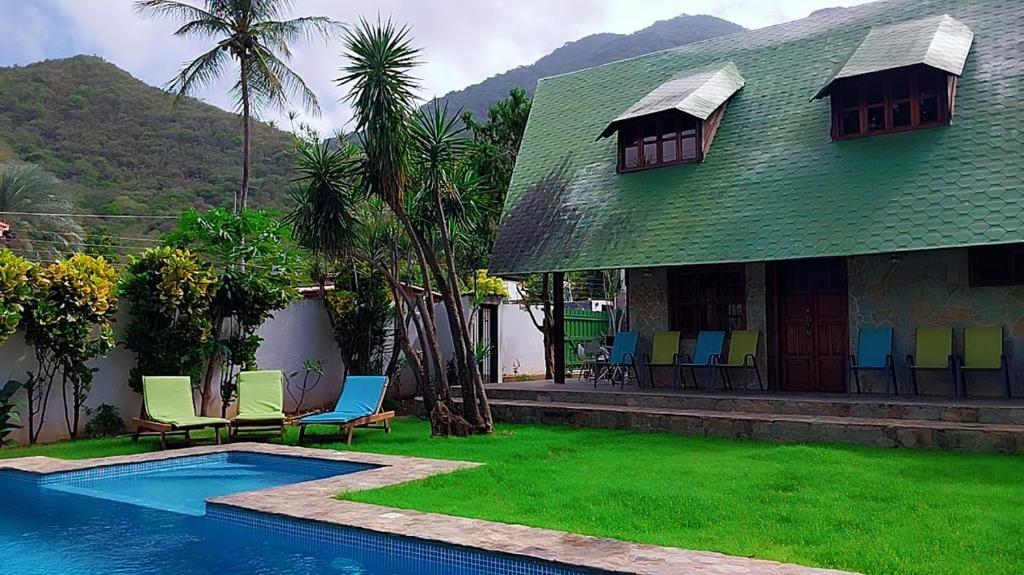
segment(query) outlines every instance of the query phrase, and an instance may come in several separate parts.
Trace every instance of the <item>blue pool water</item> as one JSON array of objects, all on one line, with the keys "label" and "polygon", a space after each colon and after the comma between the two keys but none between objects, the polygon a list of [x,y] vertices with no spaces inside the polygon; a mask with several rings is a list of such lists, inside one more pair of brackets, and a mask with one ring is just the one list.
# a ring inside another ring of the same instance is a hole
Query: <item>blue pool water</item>
[{"label": "blue pool water", "polygon": [[44,476],[0,471],[0,556],[4,573],[23,575],[250,575],[293,574],[385,575],[579,575],[584,571],[356,530],[269,516],[222,506],[205,506],[205,498],[350,473],[371,467],[363,465],[251,454],[231,453]]}]

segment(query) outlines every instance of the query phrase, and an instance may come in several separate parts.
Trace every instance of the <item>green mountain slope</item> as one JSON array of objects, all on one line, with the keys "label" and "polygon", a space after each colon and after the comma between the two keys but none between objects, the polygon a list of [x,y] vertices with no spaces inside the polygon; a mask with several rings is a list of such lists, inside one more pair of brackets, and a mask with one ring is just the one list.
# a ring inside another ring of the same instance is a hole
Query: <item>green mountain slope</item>
[{"label": "green mountain slope", "polygon": [[[46,61],[24,67],[0,68],[0,160],[15,159],[37,163],[63,180],[77,208],[84,213],[121,214],[177,214],[182,208],[230,205],[240,181],[242,136],[239,117],[213,106],[191,99],[174,108],[172,95],[139,81],[112,64],[95,57],[79,56],[68,59]],[[291,175],[291,135],[258,122],[254,126],[252,203],[258,207],[282,207],[286,201],[286,188]],[[161,223],[118,220],[109,227],[151,235]]]},{"label": "green mountain slope", "polygon": [[545,77],[562,74],[733,33],[745,30],[741,26],[716,17],[703,15],[682,15],[675,18],[657,22],[648,27],[630,34],[614,34],[610,33],[594,34],[564,45],[530,65],[522,66],[494,76],[482,82],[440,97],[442,101],[447,100],[450,110],[464,109],[473,113],[476,118],[486,117],[489,106],[508,95],[510,89],[516,86],[522,87],[532,94],[538,80]]}]

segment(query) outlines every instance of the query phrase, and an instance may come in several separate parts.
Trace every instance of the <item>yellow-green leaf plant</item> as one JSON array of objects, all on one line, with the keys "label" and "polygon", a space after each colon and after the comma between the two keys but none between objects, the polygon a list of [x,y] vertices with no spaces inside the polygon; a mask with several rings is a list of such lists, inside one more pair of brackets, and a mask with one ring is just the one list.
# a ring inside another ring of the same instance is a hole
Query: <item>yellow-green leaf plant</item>
[{"label": "yellow-green leaf plant", "polygon": [[170,247],[158,247],[149,249],[130,259],[120,286],[121,298],[127,303],[130,316],[124,334],[124,342],[127,348],[136,354],[137,364],[131,371],[129,382],[132,389],[141,393],[142,376],[189,375],[194,383],[202,381],[202,371],[210,350],[212,323],[210,317],[210,307],[216,291],[216,275],[194,252]]},{"label": "yellow-green leaf plant", "polygon": [[6,249],[0,249],[0,345],[4,344],[9,337],[18,329],[24,315],[26,306],[31,301],[32,291],[29,275],[34,266],[31,262],[19,256],[13,251]]},{"label": "yellow-green leaf plant", "polygon": [[69,437],[77,439],[81,415],[97,369],[86,365],[90,360],[107,354],[116,345],[112,328],[117,302],[116,286],[118,277],[115,269],[105,258],[76,254],[46,266],[31,269],[30,279],[34,294],[24,319],[26,341],[34,347],[38,368],[30,373],[26,386],[28,393],[28,421],[30,442],[36,442],[45,420],[47,402],[58,376],[64,403],[64,417]]}]

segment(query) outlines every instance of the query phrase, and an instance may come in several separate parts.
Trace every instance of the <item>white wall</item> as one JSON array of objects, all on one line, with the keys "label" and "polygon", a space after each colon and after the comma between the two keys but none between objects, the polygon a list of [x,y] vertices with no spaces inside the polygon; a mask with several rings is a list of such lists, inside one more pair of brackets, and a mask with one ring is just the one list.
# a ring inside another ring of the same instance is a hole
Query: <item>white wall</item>
[{"label": "white wall", "polygon": [[[515,304],[502,304],[498,309],[498,322],[499,342],[498,346],[500,371],[503,379],[510,379],[517,370],[520,375],[544,376],[546,370],[542,334],[535,326],[525,308]],[[539,322],[544,317],[540,306],[533,306],[534,313]]]},{"label": "white wall", "polygon": [[[307,394],[303,408],[332,404],[336,401],[344,374],[343,365],[334,342],[329,322],[319,300],[299,300],[278,314],[264,325],[259,332],[264,341],[257,355],[258,366],[265,369],[280,369],[297,383],[301,383],[303,362],[307,359],[325,362],[325,376],[314,392]],[[127,422],[139,414],[141,397],[128,387],[128,373],[135,364],[135,356],[122,346],[118,348],[106,357],[95,360],[91,365],[99,369],[86,405],[92,407],[106,403],[117,407]],[[9,379],[24,380],[26,371],[35,369],[36,365],[32,349],[25,344],[22,334],[18,333],[11,337],[0,349],[0,381],[5,382]],[[52,390],[40,442],[57,441],[67,436],[60,388],[56,384]],[[127,312],[122,309],[117,316],[117,335],[128,320]],[[21,444],[27,443],[27,428],[14,434],[13,438]],[[212,414],[220,409],[219,391],[215,388]],[[294,409],[294,403],[286,393],[286,410]],[[17,397],[24,399],[24,391]]]}]

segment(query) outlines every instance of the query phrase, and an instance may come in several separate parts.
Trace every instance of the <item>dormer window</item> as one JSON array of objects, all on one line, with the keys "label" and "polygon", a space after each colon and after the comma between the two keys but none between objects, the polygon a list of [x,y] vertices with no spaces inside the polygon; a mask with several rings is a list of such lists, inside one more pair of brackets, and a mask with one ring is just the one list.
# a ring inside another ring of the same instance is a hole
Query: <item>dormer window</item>
[{"label": "dormer window", "polygon": [[619,129],[619,158],[618,171],[623,172],[700,161],[700,121],[695,118],[678,113],[668,113],[623,124]]},{"label": "dormer window", "polygon": [[843,139],[938,126],[948,123],[953,113],[957,79],[962,73],[973,38],[972,30],[948,15],[944,15],[872,28],[836,75],[816,94],[815,99],[830,95],[832,108],[832,139]]},{"label": "dormer window", "polygon": [[922,66],[920,67],[839,80],[831,89],[833,113],[833,137],[837,139],[931,127],[948,123],[950,115],[949,101],[956,79],[945,72]]},{"label": "dormer window", "polygon": [[678,76],[657,87],[616,118],[607,126],[598,139],[618,133],[617,160],[617,172],[628,172],[704,161],[730,98],[743,87],[744,81],[734,64],[726,62],[695,73]]}]

